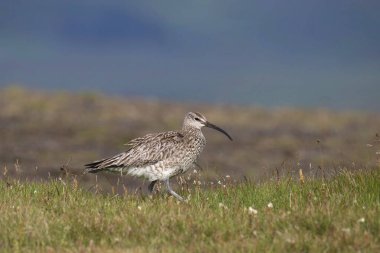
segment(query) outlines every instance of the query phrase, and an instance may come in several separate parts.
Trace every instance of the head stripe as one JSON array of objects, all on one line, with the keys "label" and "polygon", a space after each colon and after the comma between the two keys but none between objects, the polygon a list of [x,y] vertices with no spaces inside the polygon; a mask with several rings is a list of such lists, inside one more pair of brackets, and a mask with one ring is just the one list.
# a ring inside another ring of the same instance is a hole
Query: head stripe
[{"label": "head stripe", "polygon": [[203,119],[205,118],[203,115],[197,112],[194,112],[194,114]]}]

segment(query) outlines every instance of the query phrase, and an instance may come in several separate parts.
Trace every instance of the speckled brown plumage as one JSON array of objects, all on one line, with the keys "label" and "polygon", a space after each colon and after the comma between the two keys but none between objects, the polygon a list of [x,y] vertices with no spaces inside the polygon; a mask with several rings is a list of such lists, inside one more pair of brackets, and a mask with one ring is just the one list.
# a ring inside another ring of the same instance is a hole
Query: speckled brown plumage
[{"label": "speckled brown plumage", "polygon": [[202,126],[207,126],[213,128],[226,134],[228,138],[232,139],[225,131],[208,122],[204,116],[199,113],[190,112],[186,116],[181,131],[171,131],[160,133],[146,135],[132,140],[126,144],[128,148],[126,151],[111,157],[86,164],[86,172],[93,173],[101,171],[106,171],[146,178],[153,183],[148,187],[152,191],[155,181],[165,181],[169,192],[177,198],[183,200],[180,196],[171,190],[169,183],[170,178],[186,171],[195,163],[206,144],[206,140],[201,131]]}]

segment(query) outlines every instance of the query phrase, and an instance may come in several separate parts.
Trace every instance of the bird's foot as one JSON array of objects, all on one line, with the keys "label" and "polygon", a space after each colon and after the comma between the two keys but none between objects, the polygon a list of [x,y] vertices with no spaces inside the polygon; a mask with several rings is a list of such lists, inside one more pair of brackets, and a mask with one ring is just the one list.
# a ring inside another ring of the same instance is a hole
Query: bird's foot
[{"label": "bird's foot", "polygon": [[169,192],[169,194],[170,194],[180,201],[183,202],[184,200],[185,199],[172,190],[167,192]]},{"label": "bird's foot", "polygon": [[170,187],[169,179],[166,179],[165,182],[167,189],[168,193],[175,197],[177,199],[182,202],[184,201],[184,198],[182,197],[172,190],[171,185]]}]

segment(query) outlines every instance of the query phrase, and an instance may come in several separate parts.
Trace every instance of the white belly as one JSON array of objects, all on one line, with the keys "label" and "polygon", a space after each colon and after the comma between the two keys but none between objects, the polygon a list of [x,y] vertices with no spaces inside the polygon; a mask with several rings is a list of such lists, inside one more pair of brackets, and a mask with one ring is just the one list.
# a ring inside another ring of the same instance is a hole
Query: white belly
[{"label": "white belly", "polygon": [[161,161],[154,164],[140,167],[123,167],[125,168],[120,167],[108,168],[108,171],[118,173],[122,175],[129,175],[137,177],[142,177],[146,178],[150,181],[154,181],[156,180],[163,181],[188,170],[193,164],[196,159],[196,156],[186,156],[179,162],[174,163],[167,160]]},{"label": "white belly", "polygon": [[134,168],[136,167],[130,168],[129,167],[127,174],[132,176],[141,177],[147,178],[150,181],[154,181],[156,180],[163,181],[181,172],[181,169],[177,167],[171,168],[163,168],[159,166],[151,165],[150,166],[142,167]]}]

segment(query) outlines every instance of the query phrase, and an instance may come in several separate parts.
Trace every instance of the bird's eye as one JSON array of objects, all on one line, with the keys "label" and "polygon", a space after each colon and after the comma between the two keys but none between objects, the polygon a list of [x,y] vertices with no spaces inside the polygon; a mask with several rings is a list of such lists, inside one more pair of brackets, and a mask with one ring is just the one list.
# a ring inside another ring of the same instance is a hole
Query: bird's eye
[{"label": "bird's eye", "polygon": [[200,121],[200,120],[197,116],[195,119],[196,121]]}]

